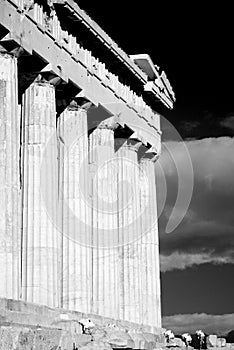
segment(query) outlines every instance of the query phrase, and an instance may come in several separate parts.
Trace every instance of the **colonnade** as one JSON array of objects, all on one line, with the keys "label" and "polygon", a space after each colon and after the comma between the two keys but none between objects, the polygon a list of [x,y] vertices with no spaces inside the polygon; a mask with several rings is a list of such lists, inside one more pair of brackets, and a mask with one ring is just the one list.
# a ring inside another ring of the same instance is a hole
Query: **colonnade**
[{"label": "colonnade", "polygon": [[11,55],[0,53],[0,155],[0,279],[5,282],[0,284],[0,296],[88,313],[94,313],[104,316],[157,327],[161,327],[159,260],[155,174],[154,165],[157,155],[149,149],[139,152],[144,147],[138,136],[133,133],[127,138],[119,138],[122,126],[118,122],[118,118],[114,116],[101,121],[94,130],[88,131],[88,110],[75,97],[59,116],[56,112],[56,101],[55,86],[44,79],[35,80],[25,91],[22,97],[22,103],[18,102],[17,59]]}]

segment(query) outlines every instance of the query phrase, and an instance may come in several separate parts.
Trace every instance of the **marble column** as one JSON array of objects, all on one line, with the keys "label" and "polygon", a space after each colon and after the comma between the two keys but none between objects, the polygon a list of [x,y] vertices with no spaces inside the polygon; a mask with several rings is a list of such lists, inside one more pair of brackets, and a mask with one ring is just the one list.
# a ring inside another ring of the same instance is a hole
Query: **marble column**
[{"label": "marble column", "polygon": [[138,243],[140,235],[140,206],[139,183],[139,175],[138,150],[141,144],[138,140],[132,139],[127,139],[119,149],[116,154],[118,161],[118,213],[119,235],[119,261],[120,271],[119,275],[120,295],[120,318],[128,321],[140,323],[141,321],[141,310],[140,306],[141,302],[141,293],[139,269],[139,245]]},{"label": "marble column", "polygon": [[22,272],[22,286],[23,298],[25,301],[43,304],[53,307],[59,306],[59,237],[56,225],[57,217],[58,178],[57,173],[57,148],[56,125],[55,94],[55,90],[53,86],[46,82],[38,81],[29,86],[23,97],[22,120],[22,174],[23,188],[22,203],[23,211]]},{"label": "marble column", "polygon": [[20,194],[19,183],[20,178],[19,173],[19,136],[20,124],[19,120],[18,93],[17,64],[17,59],[9,54],[0,52],[0,282],[0,297],[12,298],[17,299],[20,297],[20,232],[19,198]]},{"label": "marble column", "polygon": [[119,274],[118,267],[118,250],[117,246],[118,240],[117,222],[118,218],[117,213],[117,166],[114,147],[114,130],[116,127],[115,118],[111,117],[100,124],[90,135],[89,140],[91,185],[92,195],[92,290],[92,312],[108,317],[118,318],[119,292],[119,284],[118,278]]},{"label": "marble column", "polygon": [[156,191],[155,168],[155,161],[157,157],[154,153],[145,153],[140,162],[140,193],[141,215],[142,226],[141,227],[141,270],[140,274],[141,278],[142,298],[142,323],[148,325],[155,327],[161,327],[161,303],[160,280],[159,253],[158,228],[157,212]]},{"label": "marble column", "polygon": [[90,247],[91,243],[91,210],[89,194],[88,159],[88,141],[87,118],[87,111],[79,106],[74,100],[58,118],[59,161],[59,205],[60,229],[62,233],[61,249],[62,253],[61,280],[61,293],[62,295],[61,306],[67,309],[80,311],[86,313],[90,312],[91,306],[91,280],[92,276],[91,269],[91,255],[92,251]]}]

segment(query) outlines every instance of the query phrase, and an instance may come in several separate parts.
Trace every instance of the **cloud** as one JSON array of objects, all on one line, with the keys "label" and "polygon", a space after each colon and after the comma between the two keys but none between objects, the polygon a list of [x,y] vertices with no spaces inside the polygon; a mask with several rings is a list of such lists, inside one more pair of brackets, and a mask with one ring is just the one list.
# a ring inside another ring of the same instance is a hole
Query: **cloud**
[{"label": "cloud", "polygon": [[227,117],[220,122],[220,125],[224,127],[229,129],[234,130],[234,116],[229,116]]},{"label": "cloud", "polygon": [[197,121],[182,121],[180,124],[180,128],[187,132],[190,132],[197,128],[199,126],[200,126],[201,123],[196,120]]},{"label": "cloud", "polygon": [[[234,229],[234,183],[233,179],[234,169],[234,160],[233,156],[234,142],[234,138],[228,137],[222,137],[218,138],[210,138],[199,140],[186,141],[185,143],[189,151],[193,166],[194,172],[194,187],[192,199],[188,210],[183,220],[173,233],[165,235],[164,231],[174,205],[177,193],[177,168],[180,167],[186,174],[187,166],[181,148],[178,142],[170,142],[170,148],[173,148],[174,157],[176,165],[166,152],[162,154],[160,161],[160,165],[163,169],[166,177],[167,185],[167,198],[162,215],[159,219],[160,242],[161,264],[162,271],[168,271],[172,269],[180,269],[209,262],[215,264],[234,263],[234,241],[233,237]],[[164,198],[160,193],[161,185],[160,175],[157,179],[158,198]],[[176,210],[176,215],[180,215],[183,211],[182,204]]]},{"label": "cloud", "polygon": [[179,270],[183,270],[189,267],[193,267],[195,265],[199,265],[209,263],[217,265],[226,264],[234,264],[234,257],[230,256],[213,256],[212,253],[181,253],[175,252],[167,256],[165,255],[160,255],[161,272],[165,272],[170,271],[177,269]]},{"label": "cloud", "polygon": [[163,327],[167,329],[171,329],[174,333],[179,334],[185,332],[194,333],[196,330],[201,329],[206,333],[211,334],[226,335],[230,330],[234,329],[234,314],[214,315],[203,313],[200,314],[197,313],[193,314],[180,314],[169,316],[163,317]]},{"label": "cloud", "polygon": [[[190,110],[190,118],[188,119],[187,115],[182,112],[177,112],[174,116],[173,120],[173,124],[177,129],[182,136],[184,140],[190,138],[194,138],[198,139],[212,137],[233,136],[234,128],[234,113],[230,112],[226,115],[224,115],[217,111],[217,112],[206,110],[200,112],[196,111],[192,115]],[[168,128],[164,129],[164,122],[161,126],[163,133],[163,139],[174,140],[174,138],[168,138]],[[170,120],[170,111],[167,116]]]}]

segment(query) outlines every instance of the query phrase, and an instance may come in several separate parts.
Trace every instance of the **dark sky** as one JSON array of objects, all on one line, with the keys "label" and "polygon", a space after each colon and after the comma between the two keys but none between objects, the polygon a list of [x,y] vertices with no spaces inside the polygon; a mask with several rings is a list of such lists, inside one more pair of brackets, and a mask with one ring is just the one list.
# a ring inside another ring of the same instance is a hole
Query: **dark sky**
[{"label": "dark sky", "polygon": [[214,5],[206,7],[198,2],[189,2],[186,6],[164,2],[147,1],[145,6],[144,2],[128,1],[110,1],[94,2],[86,0],[77,0],[80,7],[86,10],[119,45],[128,54],[146,53],[150,54],[154,62],[165,70],[176,93],[177,101],[174,111],[165,115],[176,125],[184,119],[198,120],[204,123],[203,127],[196,131],[199,136],[205,136],[229,134],[231,130],[217,130],[210,120],[222,118],[234,112],[233,101],[233,84],[234,76],[233,61],[234,55],[233,44],[233,28],[232,9],[227,6]]},{"label": "dark sky", "polygon": [[[191,202],[184,219],[171,235],[164,234],[166,220],[175,200],[176,194],[176,167],[169,162],[166,153],[162,153],[161,161],[169,190],[164,210],[159,221],[160,232],[162,280],[162,304],[165,327],[169,327],[176,331],[194,331],[199,327],[210,332],[214,331],[224,333],[234,328],[234,189],[233,181],[234,165],[234,47],[233,12],[230,7],[219,3],[205,8],[204,4],[189,2],[185,5],[172,4],[168,2],[150,1],[141,2],[133,1],[99,1],[83,0],[77,2],[119,45],[128,54],[148,53],[154,62],[165,70],[176,95],[176,103],[172,112],[165,109],[159,110],[177,129],[189,150],[194,172],[194,187]],[[186,173],[186,164],[176,140],[172,145],[174,154],[178,155],[179,165]],[[162,140],[168,140],[166,129]]]}]

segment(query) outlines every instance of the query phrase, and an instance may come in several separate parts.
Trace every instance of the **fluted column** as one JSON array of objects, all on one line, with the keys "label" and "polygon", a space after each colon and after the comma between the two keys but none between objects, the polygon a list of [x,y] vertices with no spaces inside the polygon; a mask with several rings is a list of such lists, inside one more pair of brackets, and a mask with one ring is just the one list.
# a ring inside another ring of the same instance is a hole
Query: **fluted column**
[{"label": "fluted column", "polygon": [[117,233],[117,193],[116,189],[117,183],[117,168],[116,159],[114,153],[114,130],[116,127],[115,118],[109,118],[101,123],[90,135],[89,139],[90,155],[90,168],[92,191],[92,269],[92,312],[108,317],[118,318],[118,299],[119,295],[118,290],[118,277],[119,273],[118,268],[118,248],[116,248],[118,240]]},{"label": "fluted column", "polygon": [[156,155],[152,153],[145,153],[140,162],[140,194],[142,230],[141,235],[141,273],[140,271],[142,290],[142,323],[156,327],[161,327],[161,303],[160,280],[159,253],[158,230],[157,209],[156,194],[155,165]]},{"label": "fluted column", "polygon": [[138,242],[140,235],[140,207],[139,184],[139,169],[138,156],[137,152],[141,144],[138,140],[128,139],[119,149],[117,152],[118,166],[118,209],[119,231],[119,260],[120,272],[119,276],[120,294],[120,318],[126,320],[140,323],[141,319],[141,311],[140,307],[141,299],[141,294],[139,268],[139,258],[138,254],[139,246]]},{"label": "fluted column", "polygon": [[24,300],[54,307],[59,306],[59,235],[56,227],[57,213],[57,193],[58,189],[57,168],[57,149],[56,126],[55,95],[55,91],[53,86],[46,82],[40,81],[32,84],[25,92],[23,99],[22,122],[22,141],[23,173],[22,177],[23,185],[23,196],[22,200],[23,212],[23,240],[22,244],[23,254],[22,280],[23,298]]},{"label": "fluted column", "polygon": [[91,306],[91,253],[92,251],[90,247],[91,243],[90,232],[91,234],[91,208],[89,200],[88,155],[87,111],[79,106],[74,100],[59,117],[58,122],[59,158],[59,204],[60,229],[62,233],[61,249],[62,253],[61,279],[62,307],[72,310],[76,310],[82,312],[90,312]]},{"label": "fluted column", "polygon": [[19,121],[18,94],[17,65],[17,59],[11,55],[4,53],[0,53],[0,297],[13,298],[18,299],[20,295],[19,287],[20,279],[20,234],[19,211],[19,198],[20,194],[19,187],[19,135],[20,125]]}]

